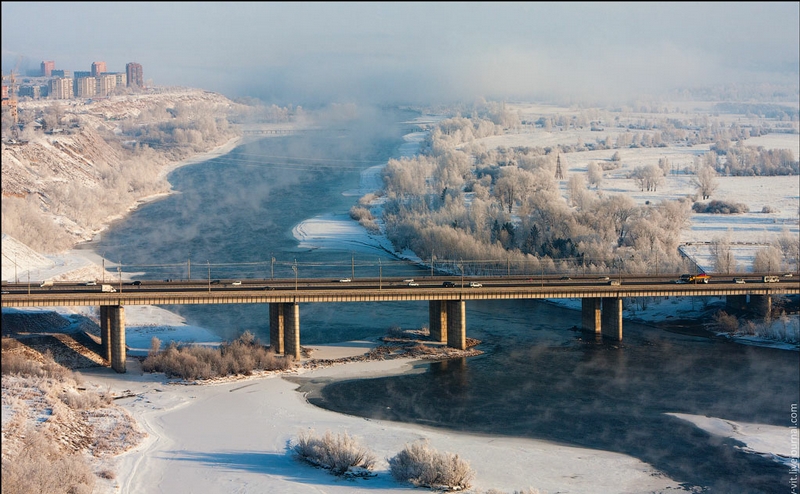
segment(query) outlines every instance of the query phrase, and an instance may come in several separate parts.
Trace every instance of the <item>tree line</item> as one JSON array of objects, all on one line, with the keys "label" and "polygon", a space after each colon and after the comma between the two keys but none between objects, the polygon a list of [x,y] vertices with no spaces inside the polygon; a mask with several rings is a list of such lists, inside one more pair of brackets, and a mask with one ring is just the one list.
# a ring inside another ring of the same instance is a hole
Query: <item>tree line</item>
[{"label": "tree line", "polygon": [[[586,272],[678,272],[686,269],[677,249],[681,232],[689,225],[693,202],[691,197],[638,205],[629,196],[604,194],[599,188],[602,177],[602,166],[591,162],[585,174],[572,173],[568,180],[566,198],[561,194],[555,176],[559,149],[537,147],[487,148],[475,138],[502,134],[504,127],[487,114],[474,111],[470,118],[459,116],[443,120],[431,131],[417,156],[390,160],[383,171],[384,191],[381,219],[383,230],[398,251],[409,249],[426,262],[447,259],[453,271],[461,270],[457,259],[494,260],[498,268],[531,273],[582,270]],[[692,182],[705,200],[715,191],[719,153],[709,152],[695,160]],[[669,162],[663,158],[658,164],[635,168],[631,176],[643,190],[655,190],[662,184]],[[491,269],[471,262],[465,269]],[[753,153],[768,156],[757,148]]]}]

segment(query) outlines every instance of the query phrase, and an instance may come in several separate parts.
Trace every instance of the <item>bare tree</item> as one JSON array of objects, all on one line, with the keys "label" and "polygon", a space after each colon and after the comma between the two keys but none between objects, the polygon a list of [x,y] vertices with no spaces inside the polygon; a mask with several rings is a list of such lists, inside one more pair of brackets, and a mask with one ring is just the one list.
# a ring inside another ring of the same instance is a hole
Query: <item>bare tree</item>
[{"label": "bare tree", "polygon": [[691,179],[691,184],[696,187],[698,191],[701,195],[703,200],[709,198],[713,192],[718,188],[718,183],[716,179],[717,175],[716,171],[710,166],[705,166],[699,170],[695,176]]}]

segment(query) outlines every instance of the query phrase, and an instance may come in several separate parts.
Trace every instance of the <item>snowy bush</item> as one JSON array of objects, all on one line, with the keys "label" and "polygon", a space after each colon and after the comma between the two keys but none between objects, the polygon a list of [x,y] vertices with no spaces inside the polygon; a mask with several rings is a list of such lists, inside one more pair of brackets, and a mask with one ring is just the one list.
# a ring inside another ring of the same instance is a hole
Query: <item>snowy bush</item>
[{"label": "snowy bush", "polygon": [[376,457],[365,447],[361,446],[357,440],[346,432],[335,435],[328,430],[323,437],[317,437],[313,431],[302,431],[292,449],[297,458],[310,464],[329,470],[333,474],[339,476],[349,475],[354,476],[360,476],[367,475],[374,465]]},{"label": "snowy bush", "polygon": [[434,449],[433,450],[426,441],[409,444],[399,453],[389,460],[391,475],[398,481],[411,483],[415,486],[454,491],[469,489],[474,476],[474,472],[466,461],[460,458],[457,454],[445,453],[440,453]]},{"label": "snowy bush", "polygon": [[151,348],[142,364],[144,372],[163,372],[169,377],[176,377],[188,380],[205,379],[230,375],[249,375],[256,370],[283,370],[291,367],[293,360],[289,357],[277,355],[259,342],[250,332],[246,332],[233,342],[223,344],[218,349],[197,345],[179,345],[173,342],[163,351],[159,351],[161,342],[156,338],[151,339]]}]

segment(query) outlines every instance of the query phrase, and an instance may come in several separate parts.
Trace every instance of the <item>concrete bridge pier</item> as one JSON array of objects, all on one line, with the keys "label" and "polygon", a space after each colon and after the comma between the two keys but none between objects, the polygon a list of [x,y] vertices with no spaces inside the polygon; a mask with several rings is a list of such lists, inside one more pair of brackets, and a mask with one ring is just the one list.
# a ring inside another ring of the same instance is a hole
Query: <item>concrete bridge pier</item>
[{"label": "concrete bridge pier", "polygon": [[430,336],[433,341],[447,344],[450,347],[460,349],[466,349],[466,328],[465,301],[461,300],[446,300],[442,301],[432,300],[429,303],[429,322]]},{"label": "concrete bridge pier", "polygon": [[467,349],[466,342],[466,326],[465,301],[460,300],[454,301],[446,301],[447,325],[447,346],[458,349],[463,350]]},{"label": "concrete bridge pier", "polygon": [[601,316],[602,312],[601,307],[601,298],[582,298],[582,330],[599,335],[601,335],[602,322]]},{"label": "concrete bridge pier", "polygon": [[278,354],[282,354],[291,356],[298,360],[301,356],[300,347],[300,329],[299,304],[295,303],[270,303],[270,348]]},{"label": "concrete bridge pier", "polygon": [[622,298],[616,297],[603,297],[602,302],[601,331],[603,336],[619,341],[622,340],[623,333],[622,320],[623,322],[622,311]]},{"label": "concrete bridge pier", "polygon": [[429,326],[430,338],[434,341],[446,344],[448,342],[447,337],[447,318],[446,301],[430,300],[429,303]]},{"label": "concrete bridge pier", "polygon": [[110,362],[112,369],[119,373],[126,373],[126,352],[125,323],[124,306],[100,306],[101,346],[101,355],[106,361]]}]

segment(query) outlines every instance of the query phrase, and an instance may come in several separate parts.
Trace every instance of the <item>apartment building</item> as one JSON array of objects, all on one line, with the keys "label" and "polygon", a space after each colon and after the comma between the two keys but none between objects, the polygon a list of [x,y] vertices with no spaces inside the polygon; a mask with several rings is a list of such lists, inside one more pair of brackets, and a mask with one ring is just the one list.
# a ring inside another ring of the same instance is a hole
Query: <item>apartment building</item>
[{"label": "apartment building", "polygon": [[55,68],[55,62],[53,61],[42,61],[41,64],[41,75],[45,77],[50,77],[52,76],[52,72]]},{"label": "apartment building", "polygon": [[73,82],[72,78],[61,77],[58,77],[50,79],[48,91],[50,99],[69,99],[73,98]]},{"label": "apartment building", "polygon": [[137,87],[141,88],[144,87],[143,73],[141,64],[133,62],[129,62],[126,66],[127,86],[132,87]]},{"label": "apartment building", "polygon": [[99,62],[93,62],[91,66],[91,72],[93,77],[96,77],[107,71],[106,67],[106,63],[102,61],[97,61]]},{"label": "apartment building", "polygon": [[97,83],[96,78],[92,77],[81,77],[74,80],[74,93],[76,97],[81,98],[91,98],[97,94]]}]

